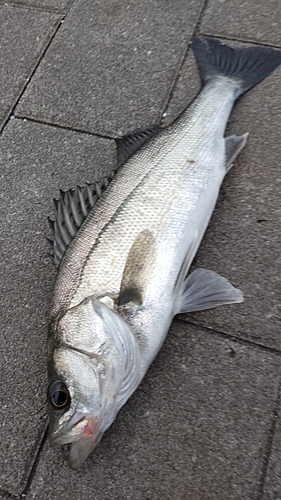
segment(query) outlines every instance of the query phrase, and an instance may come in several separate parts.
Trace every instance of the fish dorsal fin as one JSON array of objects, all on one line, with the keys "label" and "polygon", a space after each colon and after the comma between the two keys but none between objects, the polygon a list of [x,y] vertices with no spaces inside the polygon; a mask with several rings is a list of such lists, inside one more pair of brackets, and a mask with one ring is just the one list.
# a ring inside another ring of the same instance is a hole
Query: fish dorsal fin
[{"label": "fish dorsal fin", "polygon": [[117,157],[118,167],[124,164],[144,143],[162,129],[157,125],[152,125],[145,128],[139,128],[128,134],[119,139],[116,139],[117,149]]},{"label": "fish dorsal fin", "polygon": [[143,230],[136,238],[129,252],[126,262],[123,274],[118,301],[118,306],[123,306],[129,303],[142,304],[146,286],[154,264],[156,255],[155,240],[152,234],[149,230]]},{"label": "fish dorsal fin", "polygon": [[55,215],[55,220],[47,218],[53,234],[54,240],[47,239],[52,247],[54,265],[58,268],[66,249],[74,238],[78,230],[97,201],[101,196],[115,174],[113,170],[110,175],[97,182],[73,189],[66,191],[60,190],[60,195],[59,199],[54,199]]}]

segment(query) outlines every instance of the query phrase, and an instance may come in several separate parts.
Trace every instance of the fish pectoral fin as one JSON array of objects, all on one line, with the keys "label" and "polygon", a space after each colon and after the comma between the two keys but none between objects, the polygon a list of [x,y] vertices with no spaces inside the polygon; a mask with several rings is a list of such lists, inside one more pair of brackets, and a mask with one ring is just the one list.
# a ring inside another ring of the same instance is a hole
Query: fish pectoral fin
[{"label": "fish pectoral fin", "polygon": [[117,162],[119,167],[125,163],[145,142],[162,129],[157,125],[152,125],[145,128],[139,128],[128,134],[119,139],[115,140],[117,147]]},{"label": "fish pectoral fin", "polygon": [[140,305],[143,301],[145,290],[154,265],[156,254],[156,243],[152,233],[148,230],[143,230],[136,238],[130,250],[126,261],[121,284],[119,297],[117,303],[118,306],[122,306],[128,303],[132,303]]},{"label": "fish pectoral fin", "polygon": [[236,158],[240,152],[246,144],[249,133],[246,133],[242,135],[232,135],[225,138],[225,167],[227,172],[230,170]]},{"label": "fish pectoral fin", "polygon": [[175,314],[202,310],[216,307],[220,305],[234,303],[240,303],[244,300],[242,291],[236,288],[225,278],[212,271],[201,268],[198,268],[190,274],[183,284],[182,294],[179,300],[178,310]]}]

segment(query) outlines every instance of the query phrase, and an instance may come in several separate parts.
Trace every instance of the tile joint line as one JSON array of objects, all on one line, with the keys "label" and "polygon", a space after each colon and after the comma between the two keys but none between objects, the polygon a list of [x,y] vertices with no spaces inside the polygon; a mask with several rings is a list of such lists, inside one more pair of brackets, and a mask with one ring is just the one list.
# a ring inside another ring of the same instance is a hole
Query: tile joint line
[{"label": "tile joint line", "polygon": [[[199,324],[184,319],[180,317],[175,317],[173,321],[175,321],[198,328],[206,332],[215,334],[227,340],[244,345],[250,346],[264,351],[269,352],[278,356],[281,356],[281,352],[278,348],[271,347],[243,338],[221,331]],[[244,332],[238,332],[242,334]]]},{"label": "tile joint line", "polygon": [[39,124],[53,127],[57,128],[87,135],[94,137],[102,138],[103,139],[114,140],[117,138],[115,137],[106,135],[97,133],[98,132],[92,132],[85,130],[69,126],[49,122],[45,120],[41,120],[34,118],[19,115],[15,114],[13,118],[24,121],[28,121]]},{"label": "tile joint line", "polygon": [[44,433],[39,447],[33,463],[31,469],[31,470],[27,479],[26,485],[24,491],[20,494],[20,499],[24,499],[27,495],[29,491],[34,477],[36,472],[42,450],[44,446],[47,439],[48,431],[48,426],[47,426]]},{"label": "tile joint line", "polygon": [[257,500],[262,500],[264,493],[264,489],[267,473],[271,452],[272,450],[273,440],[275,433],[276,424],[278,419],[278,413],[281,397],[281,373],[279,373],[279,380],[277,396],[274,405],[272,421],[269,430],[269,436],[265,448],[264,459],[263,459],[261,475],[260,481],[258,485],[257,494]]},{"label": "tile joint line", "polygon": [[[58,19],[55,25],[53,34],[51,35],[49,40],[46,44],[41,53],[38,57],[31,72],[26,82],[15,101],[11,107],[6,119],[4,121],[2,127],[0,124],[0,135],[1,135],[8,123],[11,115],[15,115],[14,111],[27,88],[31,81],[41,62],[55,37],[63,23],[68,15],[75,0],[72,0],[67,11],[61,13],[57,12]],[[57,14],[54,11],[53,14]]]},{"label": "tile joint line", "polygon": [[194,27],[193,31],[190,36],[188,43],[181,60],[176,74],[174,78],[173,82],[171,86],[171,89],[165,103],[164,107],[160,120],[160,125],[162,125],[164,121],[165,116],[169,107],[171,101],[173,97],[176,86],[179,80],[181,71],[186,60],[190,49],[191,43],[190,44],[193,34],[197,32],[198,26],[200,26],[201,19],[206,7],[208,0],[205,0],[201,9],[198,15],[197,21],[194,23]]}]

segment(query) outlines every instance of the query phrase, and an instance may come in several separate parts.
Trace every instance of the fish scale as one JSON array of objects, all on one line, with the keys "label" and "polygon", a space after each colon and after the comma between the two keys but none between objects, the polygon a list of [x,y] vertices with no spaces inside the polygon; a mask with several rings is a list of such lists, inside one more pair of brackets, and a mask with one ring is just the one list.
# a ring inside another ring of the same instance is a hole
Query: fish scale
[{"label": "fish scale", "polygon": [[[207,165],[211,166],[209,173],[211,179],[215,177],[216,156],[218,152],[216,136],[213,117],[218,104],[220,104],[220,113],[215,114],[216,121],[219,125],[219,132],[224,130],[230,110],[234,100],[233,96],[235,87],[232,82],[227,82],[223,80],[215,84],[212,82],[204,89],[197,102],[182,115],[178,122],[168,130],[163,130],[162,137],[150,140],[150,149],[144,148],[126,163],[108,187],[106,192],[96,205],[93,212],[89,215],[70,247],[62,268],[58,276],[52,302],[51,317],[59,313],[58,308],[62,304],[65,311],[67,301],[73,306],[88,295],[89,291],[81,291],[89,286],[88,278],[83,284],[83,276],[91,275],[92,271],[89,267],[90,256],[97,247],[97,241],[101,232],[105,232],[108,223],[115,227],[115,219],[119,221],[117,213],[126,201],[127,210],[124,219],[124,227],[128,241],[127,248],[125,245],[119,246],[120,252],[128,253],[134,232],[130,235],[128,230],[130,213],[134,206],[139,207],[145,204],[146,197],[155,192],[155,187],[160,178],[165,176],[166,182],[160,193],[158,188],[156,194],[161,199],[156,209],[159,211],[158,220],[160,221],[161,208],[166,206],[168,194],[173,191],[179,197],[179,186],[176,175],[176,169],[181,163],[184,182],[181,187],[184,191],[187,210],[197,205],[198,195],[194,191],[194,186],[199,185],[199,196],[202,197],[201,183],[207,183],[208,178]],[[221,172],[219,184],[215,179],[217,190],[224,175],[224,142],[221,134],[220,139],[220,157],[218,161]],[[113,293],[117,293],[120,283],[125,260],[122,255],[123,262],[116,278],[112,277],[110,281],[110,288],[114,287]],[[113,237],[110,241],[110,246],[118,245],[117,237],[118,231],[114,231]],[[94,290],[98,297],[104,293],[104,280],[101,275],[101,291]],[[139,220],[138,214],[134,214],[131,227]],[[208,133],[198,135],[197,127]],[[103,269],[108,268],[104,258],[102,259]],[[149,224],[149,214],[146,214],[145,224]],[[143,184],[145,187],[138,199],[138,193],[141,189]],[[111,255],[111,250],[107,248],[107,255]],[[220,87],[219,98],[217,89],[218,83]],[[223,93],[226,102],[223,107]],[[95,267],[95,282],[97,282],[96,271]],[[184,162],[185,158],[192,161]],[[192,193],[187,193],[190,187]],[[159,150],[162,155],[159,159]],[[204,120],[202,111],[204,108]]]},{"label": "fish scale", "polygon": [[[71,443],[69,465],[77,469],[97,445],[106,429],[111,425],[121,407],[136,389],[162,345],[174,316],[179,313],[208,309],[219,305],[243,302],[243,293],[213,271],[199,269],[187,274],[212,214],[223,178],[246,143],[247,135],[224,137],[226,123],[236,98],[271,73],[281,62],[281,53],[268,48],[232,49],[209,37],[199,38],[194,37],[193,47],[205,87],[191,106],[169,127],[160,131],[155,127],[129,135],[122,143],[124,148],[119,157],[125,159],[125,163],[112,178],[104,180],[92,195],[90,187],[78,189],[78,197],[63,193],[57,204],[58,223],[52,223],[55,240],[56,262],[60,262],[50,310],[48,353],[50,420],[50,439],[53,444]],[[71,237],[84,214],[86,218],[71,241]],[[95,205],[91,204],[91,195],[97,199]]]}]

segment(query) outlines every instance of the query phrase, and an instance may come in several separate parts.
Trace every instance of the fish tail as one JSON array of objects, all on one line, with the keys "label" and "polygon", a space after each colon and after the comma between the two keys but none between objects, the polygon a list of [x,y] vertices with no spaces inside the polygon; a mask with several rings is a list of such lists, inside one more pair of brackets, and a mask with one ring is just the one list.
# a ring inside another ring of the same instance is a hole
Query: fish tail
[{"label": "fish tail", "polygon": [[202,80],[206,83],[217,76],[224,76],[237,81],[237,91],[234,98],[236,98],[243,93],[264,79],[275,69],[281,64],[281,51],[276,50],[266,47],[255,47],[234,49],[211,37],[200,37],[194,36],[192,39],[192,46],[197,62]]}]

